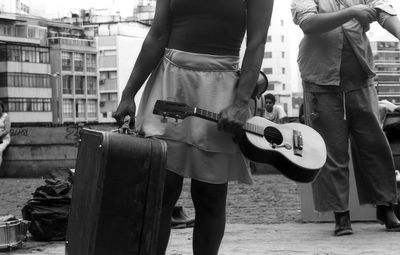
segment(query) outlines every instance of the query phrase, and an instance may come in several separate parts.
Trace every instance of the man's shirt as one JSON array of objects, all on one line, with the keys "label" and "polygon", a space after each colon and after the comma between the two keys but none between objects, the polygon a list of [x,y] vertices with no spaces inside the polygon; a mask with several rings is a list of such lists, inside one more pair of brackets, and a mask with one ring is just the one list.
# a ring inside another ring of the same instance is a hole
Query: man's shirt
[{"label": "man's shirt", "polygon": [[287,116],[287,115],[282,106],[278,105],[273,105],[273,108],[272,112],[268,112],[265,108],[264,110],[263,117],[273,122],[278,123],[280,119],[281,119]]},{"label": "man's shirt", "polygon": [[[343,42],[345,34],[361,66],[368,78],[375,77],[373,60],[373,56],[369,41],[362,25],[355,19],[353,19],[330,31],[321,34],[305,35],[300,44],[299,49],[298,62],[301,76],[304,81],[320,85],[340,85],[340,67],[341,63]],[[292,0],[291,9],[294,23],[301,26],[301,24],[313,15],[320,13],[328,13],[335,12],[353,5],[363,4],[372,6],[378,10],[378,21],[382,26],[388,17],[397,15],[395,11],[389,4],[387,0]]]}]

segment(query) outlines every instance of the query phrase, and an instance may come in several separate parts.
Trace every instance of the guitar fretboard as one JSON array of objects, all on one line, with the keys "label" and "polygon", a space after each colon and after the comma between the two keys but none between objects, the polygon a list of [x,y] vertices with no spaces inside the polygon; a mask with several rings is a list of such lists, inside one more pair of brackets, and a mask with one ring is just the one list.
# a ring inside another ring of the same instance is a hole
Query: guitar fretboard
[{"label": "guitar fretboard", "polygon": [[[194,110],[194,115],[211,121],[218,122],[220,118],[220,114],[209,111],[199,108],[195,107]],[[262,136],[264,135],[264,127],[262,127],[249,123],[246,122],[243,127],[244,130],[251,133]]]}]

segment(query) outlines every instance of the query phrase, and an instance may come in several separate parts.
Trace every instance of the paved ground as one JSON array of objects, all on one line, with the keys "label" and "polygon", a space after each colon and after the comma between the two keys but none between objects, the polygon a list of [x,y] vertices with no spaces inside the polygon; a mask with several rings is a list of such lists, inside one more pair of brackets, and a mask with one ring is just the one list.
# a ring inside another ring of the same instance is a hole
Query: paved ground
[{"label": "paved ground", "polygon": [[[245,254],[258,255],[279,254],[334,255],[361,254],[365,255],[374,254],[392,255],[400,253],[400,233],[387,233],[383,227],[375,223],[353,223],[354,235],[342,237],[332,237],[332,223],[301,223],[299,191],[296,184],[279,175],[256,175],[254,185],[230,184],[229,193],[226,232],[221,246],[220,255],[238,255]],[[36,187],[43,183],[38,179],[0,179],[0,214],[6,214],[10,213],[20,217],[20,210]],[[24,244],[24,247],[8,253],[13,254],[26,255],[31,254],[64,255],[64,246],[63,242],[43,243],[29,241]],[[182,255],[191,254],[191,229],[173,229],[167,255]],[[189,215],[193,215],[193,207],[190,200],[189,189],[189,183],[186,182],[179,203],[184,206],[185,210]]]}]

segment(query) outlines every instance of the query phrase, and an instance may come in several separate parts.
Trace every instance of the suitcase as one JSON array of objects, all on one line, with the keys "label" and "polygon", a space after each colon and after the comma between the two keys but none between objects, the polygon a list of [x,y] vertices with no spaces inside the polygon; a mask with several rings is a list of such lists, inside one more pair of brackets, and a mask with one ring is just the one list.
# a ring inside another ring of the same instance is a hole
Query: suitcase
[{"label": "suitcase", "polygon": [[162,198],[165,173],[164,166],[166,158],[166,142],[150,138],[143,138],[116,133],[83,129],[80,133],[80,141],[76,165],[71,205],[67,231],[66,255],[147,255],[156,254],[156,250]]}]

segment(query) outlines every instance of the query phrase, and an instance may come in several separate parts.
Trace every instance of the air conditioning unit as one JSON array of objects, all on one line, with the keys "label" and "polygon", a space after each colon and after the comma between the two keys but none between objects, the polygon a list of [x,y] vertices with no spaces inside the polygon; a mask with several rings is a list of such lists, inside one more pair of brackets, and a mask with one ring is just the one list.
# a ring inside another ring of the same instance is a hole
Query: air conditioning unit
[{"label": "air conditioning unit", "polygon": [[100,107],[104,107],[105,106],[105,102],[103,101],[100,102]]},{"label": "air conditioning unit", "polygon": [[100,79],[99,82],[100,86],[101,85],[105,84],[105,79]]}]

